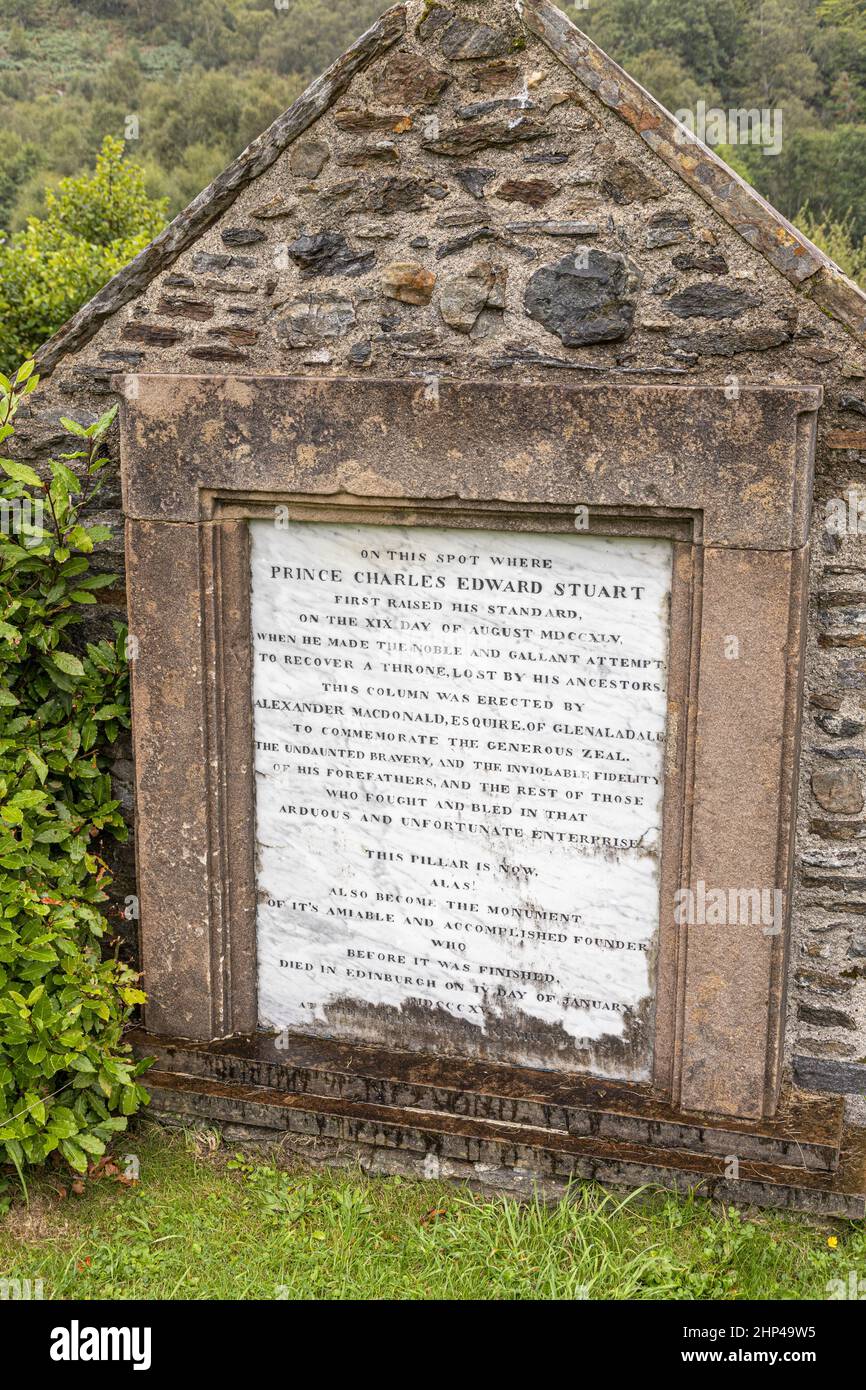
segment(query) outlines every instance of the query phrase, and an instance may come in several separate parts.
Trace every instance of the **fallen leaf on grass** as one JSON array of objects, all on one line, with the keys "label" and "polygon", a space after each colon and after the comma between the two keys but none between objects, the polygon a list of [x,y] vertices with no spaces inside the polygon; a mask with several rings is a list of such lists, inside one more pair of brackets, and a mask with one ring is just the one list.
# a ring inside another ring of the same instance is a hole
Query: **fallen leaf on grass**
[{"label": "fallen leaf on grass", "polygon": [[432,1208],[425,1216],[421,1218],[421,1225],[429,1224],[448,1215],[448,1211],[445,1209]]}]

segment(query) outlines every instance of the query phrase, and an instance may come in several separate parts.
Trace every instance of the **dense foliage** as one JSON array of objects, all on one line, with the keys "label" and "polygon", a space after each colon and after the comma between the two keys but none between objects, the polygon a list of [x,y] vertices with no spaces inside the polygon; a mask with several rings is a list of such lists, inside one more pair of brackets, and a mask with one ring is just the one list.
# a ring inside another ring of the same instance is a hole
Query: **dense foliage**
[{"label": "dense foliage", "polygon": [[[32,215],[42,216],[44,188],[91,168],[107,134],[126,141],[126,152],[143,170],[144,187],[150,200],[166,198],[171,216],[183,207],[387,6],[384,0],[146,0],[4,0],[0,24],[0,116],[6,137],[0,152],[0,229],[22,231]],[[866,253],[866,4],[861,0],[594,0],[583,8],[563,2],[571,17],[671,109],[694,109],[699,101],[724,110],[773,109],[783,113],[782,151],[770,157],[754,145],[727,146],[721,153],[787,216],[796,221],[807,201],[812,213],[806,229],[835,228],[824,245],[855,275]],[[87,271],[96,279],[99,256],[90,256]],[[64,306],[58,303],[51,328],[59,326]],[[22,339],[22,351],[33,347],[33,333]]]},{"label": "dense foliage", "polygon": [[123,158],[123,142],[106,136],[92,175],[62,179],[56,189],[46,189],[44,216],[30,218],[24,230],[11,236],[0,248],[0,366],[8,370],[29,355],[153,238],[165,223],[165,202],[152,202],[145,193],[141,170]]},{"label": "dense foliage", "polygon": [[6,137],[0,150],[0,228],[20,229],[39,208],[44,185],[90,167],[106,133],[127,140],[127,150],[145,169],[147,191],[153,197],[168,196],[172,215],[182,208],[287,106],[388,4],[383,0],[221,0],[5,0],[0,10],[0,120]]},{"label": "dense foliage", "polygon": [[[118,624],[115,640],[73,646],[72,631],[82,611],[115,576],[93,572],[89,556],[108,529],[82,521],[82,513],[96,494],[105,462],[100,447],[115,410],[88,427],[64,419],[73,449],[50,463],[50,480],[43,482],[27,464],[0,458],[0,690],[0,1190],[4,1165],[14,1165],[20,1174],[56,1151],[72,1168],[83,1172],[146,1097],[135,1078],[138,1070],[120,1037],[133,1005],[144,1000],[131,969],[101,949],[109,925],[101,909],[109,879],[98,848],[106,831],[121,839],[127,833],[111,788],[106,753],[121,729],[129,726],[124,630]],[[13,433],[15,411],[37,383],[29,362],[12,381],[0,376],[0,445]]]},{"label": "dense foliage", "polygon": [[817,223],[847,224],[849,251],[862,256],[866,231],[866,6],[862,0],[593,0],[588,10],[565,6],[575,21],[672,110],[693,109],[699,99],[722,110],[769,109],[782,112],[781,153],[767,156],[758,145],[736,145],[736,164],[744,165],[753,184],[792,220],[808,200]]}]

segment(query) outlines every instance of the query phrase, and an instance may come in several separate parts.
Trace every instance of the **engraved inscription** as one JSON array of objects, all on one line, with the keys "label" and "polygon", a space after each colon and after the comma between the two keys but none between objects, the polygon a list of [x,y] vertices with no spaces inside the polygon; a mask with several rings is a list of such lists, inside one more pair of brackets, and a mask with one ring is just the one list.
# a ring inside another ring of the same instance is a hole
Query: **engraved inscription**
[{"label": "engraved inscription", "polygon": [[672,547],[666,540],[415,527],[250,522],[258,863],[258,966],[260,1027],[638,1080],[650,1074]]}]

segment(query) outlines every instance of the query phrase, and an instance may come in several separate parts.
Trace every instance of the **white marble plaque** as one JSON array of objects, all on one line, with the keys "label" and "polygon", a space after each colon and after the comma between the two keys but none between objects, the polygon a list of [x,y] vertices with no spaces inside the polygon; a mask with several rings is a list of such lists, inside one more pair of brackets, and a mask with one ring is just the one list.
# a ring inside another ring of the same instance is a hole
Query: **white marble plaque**
[{"label": "white marble plaque", "polygon": [[669,541],[475,530],[262,521],[250,523],[258,861],[258,980],[261,1027],[643,1080],[650,1068],[672,551]]}]

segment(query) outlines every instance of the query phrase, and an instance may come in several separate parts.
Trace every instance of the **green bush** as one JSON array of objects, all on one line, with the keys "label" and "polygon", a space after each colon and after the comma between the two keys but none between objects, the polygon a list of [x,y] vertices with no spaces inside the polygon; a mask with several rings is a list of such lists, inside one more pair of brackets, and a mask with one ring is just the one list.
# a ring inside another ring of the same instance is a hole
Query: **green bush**
[{"label": "green bush", "polygon": [[[96,603],[96,592],[116,577],[91,571],[90,553],[109,533],[106,527],[85,523],[81,516],[98,491],[104,464],[100,446],[117,407],[88,427],[64,419],[74,449],[49,463],[50,482],[21,462],[1,458],[0,529],[0,1166],[12,1164],[23,1180],[24,1170],[56,1152],[79,1173],[98,1157],[147,1096],[135,1079],[142,1068],[132,1060],[121,1035],[133,1007],[144,999],[131,968],[100,949],[109,924],[100,909],[110,880],[99,850],[103,834],[123,839],[127,832],[112,791],[106,753],[129,720],[125,630],[117,624],[115,638],[73,647],[70,637],[83,605]],[[37,382],[28,361],[11,382],[0,376],[0,445],[12,434],[15,411]]]},{"label": "green bush", "polygon": [[866,236],[857,241],[853,228],[853,220],[851,212],[841,219],[829,217],[816,218],[807,204],[796,214],[795,224],[848,275],[862,286],[866,286]]},{"label": "green bush", "polygon": [[44,218],[29,218],[26,229],[11,236],[0,248],[0,367],[5,370],[30,355],[164,227],[166,202],[149,200],[140,168],[123,160],[123,142],[106,136],[93,175],[61,180],[56,189],[46,189]]}]

